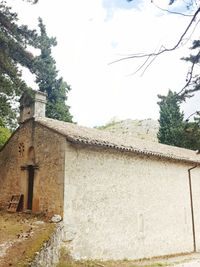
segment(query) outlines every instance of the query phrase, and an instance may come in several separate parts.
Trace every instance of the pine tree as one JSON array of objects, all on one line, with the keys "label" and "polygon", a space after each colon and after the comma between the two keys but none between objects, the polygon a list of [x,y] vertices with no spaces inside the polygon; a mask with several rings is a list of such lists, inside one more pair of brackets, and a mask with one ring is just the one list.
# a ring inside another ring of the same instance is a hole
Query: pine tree
[{"label": "pine tree", "polygon": [[16,97],[20,95],[23,91],[27,89],[25,82],[21,79],[21,72],[18,66],[22,66],[32,70],[33,59],[33,55],[27,50],[27,45],[35,46],[36,31],[30,31],[26,25],[19,26],[17,23],[18,17],[16,13],[12,11],[10,7],[8,7],[6,1],[0,1],[0,126],[13,128],[16,124],[16,111],[12,108],[12,104]]},{"label": "pine tree", "polygon": [[194,150],[200,150],[200,131],[199,122],[199,118],[195,118],[193,122],[185,122],[184,129],[184,138],[183,147]]},{"label": "pine tree", "polygon": [[170,89],[167,96],[163,96],[159,95],[160,102],[158,102],[158,104],[160,108],[160,118],[159,120],[160,126],[158,134],[158,139],[160,143],[176,146],[181,147],[183,147],[184,140],[183,137],[184,128],[183,119],[184,115],[180,110],[180,105],[177,96],[177,94],[172,92]]},{"label": "pine tree", "polygon": [[194,95],[193,93],[200,90],[200,78],[199,71],[195,70],[195,68],[199,67],[200,59],[200,40],[194,40],[191,49],[193,51],[197,53],[195,54],[193,54],[187,57],[181,58],[186,61],[191,62],[191,67],[188,73],[187,82],[187,87],[179,96],[181,100],[181,97],[184,101],[187,97],[190,97]]},{"label": "pine tree", "polygon": [[46,116],[55,119],[65,121],[72,122],[72,116],[69,111],[69,106],[66,105],[67,95],[70,89],[66,82],[64,82],[62,77],[58,79],[58,72],[56,68],[56,63],[52,55],[51,48],[57,45],[56,38],[48,37],[45,26],[41,18],[39,18],[39,22],[40,34],[38,38],[38,47],[41,52],[39,56],[35,58],[35,64],[36,82],[39,86],[39,90],[47,93],[47,103]]},{"label": "pine tree", "polygon": [[160,143],[186,148],[194,150],[200,150],[200,120],[199,116],[195,117],[193,122],[190,122],[187,120],[184,121],[184,114],[180,110],[180,104],[181,102],[177,93],[173,92],[169,90],[168,95],[166,96],[158,96],[161,102],[158,102],[160,109],[160,117],[159,121],[160,125],[158,134],[157,136]]}]

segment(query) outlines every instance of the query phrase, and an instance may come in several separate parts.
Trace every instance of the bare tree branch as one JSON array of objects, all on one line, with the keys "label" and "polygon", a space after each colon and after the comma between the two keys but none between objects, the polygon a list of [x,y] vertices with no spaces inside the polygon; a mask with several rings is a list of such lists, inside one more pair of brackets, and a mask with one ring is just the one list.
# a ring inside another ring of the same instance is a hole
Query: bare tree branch
[{"label": "bare tree branch", "polygon": [[[137,73],[146,65],[147,65],[147,63],[151,57],[152,56],[148,56],[142,64],[137,68],[135,72],[130,75],[135,75]],[[152,61],[152,59],[150,63],[151,65]],[[144,74],[143,72],[141,76]],[[153,61],[155,58],[154,56]]]},{"label": "bare tree branch", "polygon": [[141,76],[143,76],[146,71],[148,68],[153,62],[157,57],[156,55],[155,57],[153,57],[149,63],[148,65],[147,63],[147,65],[143,71]]},{"label": "bare tree branch", "polygon": [[176,44],[173,47],[169,48],[164,48],[155,53],[156,52],[147,54],[143,53],[144,54],[132,54],[126,57],[124,57],[120,59],[114,61],[109,64],[111,64],[122,61],[130,59],[142,58],[147,57],[155,57],[160,55],[164,53],[173,51],[177,49],[183,40],[185,36],[189,30],[191,26],[196,19],[196,18],[200,12],[200,7],[199,7],[194,14],[191,20],[183,33]]},{"label": "bare tree branch", "polygon": [[[186,95],[194,92],[200,89],[198,88],[194,87],[196,88],[186,90],[186,88],[190,86],[192,81],[195,65],[197,64],[197,61],[193,61],[195,62],[192,62],[192,65],[187,75],[187,81],[185,85],[177,94],[180,98],[184,98]],[[198,59],[200,56],[200,50],[195,57]]]},{"label": "bare tree branch", "polygon": [[152,0],[151,3],[157,8],[162,11],[172,14],[184,16],[191,17],[195,16],[194,15],[181,13],[179,12],[170,11],[170,10],[162,8],[154,3],[154,1]]},{"label": "bare tree branch", "polygon": [[189,115],[185,120],[187,122],[189,122],[189,119],[196,114],[198,115],[200,115],[199,112],[200,114],[200,111],[195,111],[195,112]]},{"label": "bare tree branch", "polygon": [[192,63],[192,65],[189,72],[188,72],[187,76],[189,76],[189,78],[187,78],[187,81],[183,88],[177,93],[177,95],[181,95],[181,94],[190,84],[193,76],[193,72],[195,65],[195,63]]},{"label": "bare tree branch", "polygon": [[200,21],[200,20],[199,18],[195,25],[191,33],[188,38],[187,37],[184,43],[183,46],[189,41],[190,41],[192,36],[196,29]]}]

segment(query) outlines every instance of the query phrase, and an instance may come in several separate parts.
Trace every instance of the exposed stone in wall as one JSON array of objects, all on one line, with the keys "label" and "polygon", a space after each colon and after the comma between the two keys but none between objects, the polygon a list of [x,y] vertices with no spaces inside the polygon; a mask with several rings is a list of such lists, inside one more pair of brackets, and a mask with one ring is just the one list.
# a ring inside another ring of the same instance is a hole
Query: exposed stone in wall
[{"label": "exposed stone in wall", "polygon": [[58,223],[55,231],[51,238],[45,243],[40,251],[36,253],[36,256],[32,263],[31,262],[30,267],[50,267],[57,266],[55,265],[59,262],[60,254],[60,250],[62,245],[62,241],[64,238],[64,229],[62,221],[61,223]]},{"label": "exposed stone in wall", "polygon": [[12,195],[17,194],[26,194],[26,189],[27,191],[26,185],[27,179],[25,171],[21,171],[21,166],[25,164],[27,160],[27,154],[28,149],[32,144],[32,121],[29,121],[24,125],[16,131],[9,141],[5,146],[0,153],[0,194],[0,208],[6,208]]},{"label": "exposed stone in wall", "polygon": [[24,209],[27,209],[28,183],[28,174],[27,165],[33,165],[37,166],[34,172],[33,205],[32,208],[33,212],[42,212],[50,214],[48,215],[58,214],[63,216],[63,194],[64,172],[65,150],[65,145],[66,141],[64,137],[39,125],[32,120],[23,123],[22,127],[17,130],[5,146],[0,153],[0,208],[7,208],[12,195],[17,194],[24,194]]},{"label": "exposed stone in wall", "polygon": [[36,174],[35,181],[35,205],[33,208],[34,211],[41,210],[39,211],[44,211],[51,215],[56,214],[63,216],[63,200],[64,174],[65,152],[65,145],[66,141],[64,137],[42,126],[36,124],[35,131],[35,137],[34,139],[36,160],[39,168]]}]

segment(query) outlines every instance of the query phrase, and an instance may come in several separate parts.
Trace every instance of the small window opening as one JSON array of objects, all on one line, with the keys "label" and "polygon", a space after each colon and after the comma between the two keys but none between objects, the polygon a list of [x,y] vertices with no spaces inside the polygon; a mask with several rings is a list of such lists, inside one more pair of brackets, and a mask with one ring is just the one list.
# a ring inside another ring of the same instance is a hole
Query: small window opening
[{"label": "small window opening", "polygon": [[24,143],[19,143],[18,150],[20,156],[24,156],[24,152],[25,148]]}]

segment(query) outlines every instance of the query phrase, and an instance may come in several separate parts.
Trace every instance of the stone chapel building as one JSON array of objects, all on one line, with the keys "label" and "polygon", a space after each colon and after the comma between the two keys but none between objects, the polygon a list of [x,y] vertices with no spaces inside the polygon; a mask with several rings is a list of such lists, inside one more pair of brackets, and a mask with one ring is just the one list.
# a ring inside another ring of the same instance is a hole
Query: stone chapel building
[{"label": "stone chapel building", "polygon": [[12,195],[21,193],[24,197],[23,208],[35,212],[43,212],[51,215],[58,214],[62,215],[65,228],[65,232],[72,256],[76,259],[134,259],[196,251],[200,251],[200,156],[193,151],[137,139],[127,140],[111,133],[79,126],[75,124],[45,118],[45,95],[40,92],[34,92],[34,102],[31,97],[23,95],[21,99],[20,126],[12,135],[0,152],[0,208],[7,208]]}]

